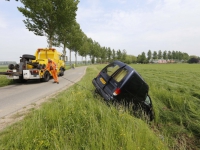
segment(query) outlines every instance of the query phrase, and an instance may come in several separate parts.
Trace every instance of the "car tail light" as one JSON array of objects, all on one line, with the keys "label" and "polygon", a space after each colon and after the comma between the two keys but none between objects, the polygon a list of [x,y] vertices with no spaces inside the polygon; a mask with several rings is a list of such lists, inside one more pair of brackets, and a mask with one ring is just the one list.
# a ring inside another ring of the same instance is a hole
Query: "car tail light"
[{"label": "car tail light", "polygon": [[113,95],[116,96],[120,94],[121,93],[121,89],[119,88],[118,88],[114,91]]}]

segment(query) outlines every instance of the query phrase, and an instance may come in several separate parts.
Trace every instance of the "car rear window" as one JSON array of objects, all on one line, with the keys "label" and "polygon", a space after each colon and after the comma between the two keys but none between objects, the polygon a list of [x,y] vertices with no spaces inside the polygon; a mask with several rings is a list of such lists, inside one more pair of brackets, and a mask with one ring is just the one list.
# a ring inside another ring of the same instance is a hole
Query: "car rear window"
[{"label": "car rear window", "polygon": [[[124,68],[123,69],[120,69],[121,68],[118,64],[111,64],[107,66],[103,71],[105,73],[110,77],[111,77],[112,75],[114,77],[113,78],[116,82],[120,82],[128,73],[128,70]],[[114,76],[113,75],[117,70],[119,70],[119,69],[121,70],[117,72]]]},{"label": "car rear window", "polygon": [[113,65],[109,65],[106,69],[105,67],[105,72],[106,72],[108,76],[112,76],[114,72],[120,68],[121,67],[115,64],[111,64]]},{"label": "car rear window", "polygon": [[115,81],[119,82],[128,74],[128,70],[124,68],[118,72],[113,78]]}]

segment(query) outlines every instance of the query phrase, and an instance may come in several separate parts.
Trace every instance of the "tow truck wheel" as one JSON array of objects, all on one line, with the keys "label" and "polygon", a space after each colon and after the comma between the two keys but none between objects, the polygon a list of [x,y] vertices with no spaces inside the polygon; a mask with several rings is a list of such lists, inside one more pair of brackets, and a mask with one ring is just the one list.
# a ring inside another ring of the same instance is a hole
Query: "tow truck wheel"
[{"label": "tow truck wheel", "polygon": [[64,76],[64,72],[65,71],[61,70],[60,69],[59,76]]},{"label": "tow truck wheel", "polygon": [[11,70],[15,69],[14,68],[14,65],[13,64],[9,64],[8,68]]},{"label": "tow truck wheel", "polygon": [[64,68],[60,68],[59,76],[64,76],[64,73],[65,69]]},{"label": "tow truck wheel", "polygon": [[19,64],[15,64],[15,67],[14,67],[17,71],[19,68]]},{"label": "tow truck wheel", "polygon": [[41,80],[41,81],[46,82],[48,82],[50,79],[50,75],[48,71],[47,70],[44,74],[44,76]]}]

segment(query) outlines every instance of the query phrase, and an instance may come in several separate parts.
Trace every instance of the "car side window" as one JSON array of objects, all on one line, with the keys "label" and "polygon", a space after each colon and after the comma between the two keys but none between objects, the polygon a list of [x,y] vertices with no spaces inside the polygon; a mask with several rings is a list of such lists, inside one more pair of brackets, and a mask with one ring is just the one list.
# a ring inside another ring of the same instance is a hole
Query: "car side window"
[{"label": "car side window", "polygon": [[128,70],[124,68],[118,72],[113,78],[115,80],[118,82],[119,82],[128,74]]}]

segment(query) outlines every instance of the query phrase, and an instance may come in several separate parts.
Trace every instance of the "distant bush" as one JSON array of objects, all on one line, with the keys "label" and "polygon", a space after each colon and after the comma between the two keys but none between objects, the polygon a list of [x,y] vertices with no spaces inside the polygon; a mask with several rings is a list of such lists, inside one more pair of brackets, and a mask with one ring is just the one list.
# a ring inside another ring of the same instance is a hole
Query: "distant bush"
[{"label": "distant bush", "polygon": [[189,59],[188,62],[189,63],[199,63],[199,59],[194,57],[193,57]]},{"label": "distant bush", "polygon": [[14,61],[0,61],[0,65],[7,65],[12,64],[16,64],[16,62]]}]

